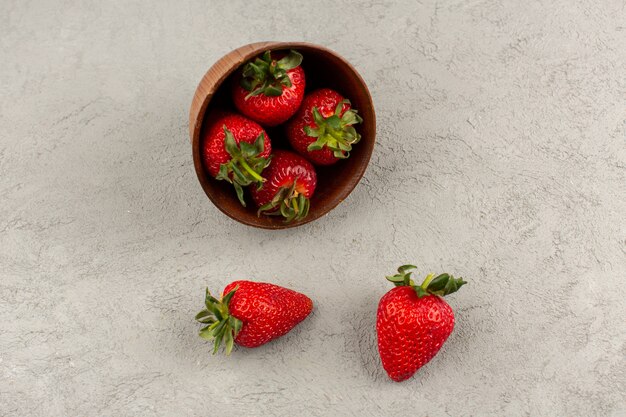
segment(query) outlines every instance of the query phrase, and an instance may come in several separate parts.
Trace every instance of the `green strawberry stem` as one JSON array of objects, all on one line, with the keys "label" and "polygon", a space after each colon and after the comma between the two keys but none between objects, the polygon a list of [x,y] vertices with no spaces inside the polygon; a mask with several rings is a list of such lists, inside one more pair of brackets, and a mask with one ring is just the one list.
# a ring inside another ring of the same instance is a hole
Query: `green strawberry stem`
[{"label": "green strawberry stem", "polygon": [[244,159],[243,158],[240,162],[242,166],[257,182],[261,183],[265,182],[265,179],[252,169]]},{"label": "green strawberry stem", "polygon": [[428,274],[421,285],[421,287],[426,291],[430,283],[434,277],[434,274],[430,273],[431,274]]},{"label": "green strawberry stem", "polygon": [[309,199],[295,189],[297,181],[297,177],[291,186],[287,187],[282,187],[276,194],[272,200],[259,208],[257,213],[260,217],[261,214],[272,215],[282,215],[287,223],[295,220],[302,220],[308,215],[310,204]]},{"label": "green strawberry stem", "polygon": [[201,310],[195,317],[196,321],[208,325],[199,331],[199,336],[204,339],[214,341],[213,355],[217,353],[222,342],[224,340],[226,354],[230,355],[234,345],[234,340],[241,329],[243,325],[242,321],[230,315],[228,307],[231,299],[238,289],[237,287],[218,300],[212,296],[207,287],[205,297],[205,309]]},{"label": "green strawberry stem", "polygon": [[320,150],[326,147],[331,150],[336,158],[343,159],[348,158],[353,144],[360,142],[361,136],[352,126],[364,120],[357,114],[357,110],[350,109],[341,114],[344,104],[350,104],[350,100],[344,100],[337,104],[333,115],[326,118],[320,113],[317,107],[313,107],[312,112],[313,117],[316,127],[305,126],[304,131],[307,135],[317,139],[308,146],[307,150],[311,151]]},{"label": "green strawberry stem", "polygon": [[418,286],[411,278],[412,273],[411,270],[417,268],[415,265],[404,265],[398,268],[398,274],[385,277],[396,286],[409,286],[414,289],[419,298],[430,295],[444,296],[456,292],[467,282],[460,278],[455,278],[451,275],[444,273],[436,276],[432,274],[427,275],[422,284]]},{"label": "green strawberry stem", "polygon": [[223,128],[225,135],[224,145],[226,150],[231,157],[230,161],[220,165],[220,169],[216,177],[217,180],[224,180],[232,184],[236,191],[240,203],[245,207],[243,187],[256,183],[260,189],[265,179],[259,174],[270,164],[270,158],[265,158],[258,156],[264,152],[265,135],[262,131],[253,144],[242,141],[237,143],[232,133],[224,124]]},{"label": "green strawberry stem", "polygon": [[299,66],[303,60],[303,56],[292,49],[286,56],[277,61],[271,58],[271,51],[266,51],[263,55],[248,63],[244,66],[240,85],[246,90],[250,92],[245,99],[261,94],[272,97],[282,95],[284,86],[288,88],[292,86],[291,80],[287,72],[290,70]]}]

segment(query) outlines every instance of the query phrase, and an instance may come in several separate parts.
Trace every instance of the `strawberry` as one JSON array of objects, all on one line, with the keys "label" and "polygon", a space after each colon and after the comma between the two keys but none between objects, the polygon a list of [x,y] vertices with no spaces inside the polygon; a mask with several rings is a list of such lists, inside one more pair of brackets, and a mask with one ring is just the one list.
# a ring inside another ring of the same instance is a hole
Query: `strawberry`
[{"label": "strawberry", "polygon": [[234,83],[232,93],[234,104],[241,113],[263,125],[275,126],[288,120],[298,109],[304,97],[305,83],[305,73],[300,65],[303,58],[301,54],[293,50],[286,54],[278,54],[272,59],[272,51],[266,51],[261,57],[257,57],[254,61],[248,62],[243,68],[239,82]]},{"label": "strawberry", "polygon": [[259,209],[258,214],[264,213],[270,215],[282,215],[288,222],[305,218],[308,213],[310,204],[309,200],[312,196],[315,190],[317,182],[317,177],[314,167],[307,160],[292,152],[277,149],[272,156],[272,163],[262,173],[266,181],[261,189],[253,188],[251,192],[252,198]]},{"label": "strawberry", "polygon": [[386,277],[397,286],[385,294],[379,302],[376,327],[378,338],[378,347],[383,366],[391,379],[398,382],[408,379],[420,368],[427,363],[435,356],[454,328],[454,315],[452,309],[441,297],[454,292],[466,283],[462,278],[455,279],[452,275],[442,274],[435,277],[433,274],[428,275],[421,286],[415,285],[408,271],[417,267],[410,265],[399,267],[397,275]]},{"label": "strawberry", "polygon": [[253,121],[239,115],[229,113],[225,113],[213,120],[203,136],[202,154],[205,166],[210,175],[219,180],[224,180],[232,184],[242,205],[246,206],[243,195],[243,187],[255,183],[262,186],[263,180],[259,173],[270,163],[271,141],[262,127]]},{"label": "strawberry", "polygon": [[362,122],[362,118],[351,107],[350,101],[331,89],[324,88],[314,91],[305,97],[299,111],[289,123],[286,128],[286,135],[293,148],[316,165],[332,165],[340,159],[348,158],[352,145],[358,142],[362,136],[355,130],[354,125]]},{"label": "strawberry", "polygon": [[292,290],[271,284],[242,280],[232,282],[224,290],[220,301],[213,297],[207,288],[205,298],[205,308],[196,315],[196,320],[207,325],[200,330],[199,334],[202,338],[214,341],[214,354],[218,351],[220,344],[224,340],[226,354],[230,354],[234,343],[249,348],[257,347],[286,334],[309,315],[313,307],[312,301],[307,296]]}]

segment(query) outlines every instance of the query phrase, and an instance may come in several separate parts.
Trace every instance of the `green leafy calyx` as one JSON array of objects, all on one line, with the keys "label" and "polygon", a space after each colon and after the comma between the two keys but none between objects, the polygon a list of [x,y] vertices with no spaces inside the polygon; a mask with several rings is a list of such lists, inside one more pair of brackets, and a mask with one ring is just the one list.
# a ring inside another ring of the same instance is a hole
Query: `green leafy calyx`
[{"label": "green leafy calyx", "polygon": [[356,130],[353,125],[360,123],[364,120],[357,114],[357,110],[350,109],[341,114],[344,104],[350,104],[350,101],[346,99],[338,103],[333,114],[326,118],[320,113],[317,107],[313,107],[312,112],[313,117],[316,127],[305,126],[304,131],[307,135],[317,139],[306,148],[310,151],[320,150],[326,147],[331,150],[336,158],[344,159],[348,158],[353,144],[360,142],[361,136]]},{"label": "green leafy calyx", "polygon": [[244,198],[243,187],[256,183],[260,189],[265,179],[260,176],[261,172],[270,164],[270,158],[266,158],[259,156],[264,152],[265,136],[262,131],[253,144],[241,141],[238,145],[233,135],[224,125],[223,127],[225,135],[224,145],[226,150],[231,157],[230,161],[221,165],[218,173],[215,179],[224,180],[232,184],[236,191],[239,201],[245,208],[246,204]]},{"label": "green leafy calyx", "polygon": [[430,274],[426,277],[421,285],[416,285],[411,277],[412,273],[411,270],[417,268],[415,265],[404,265],[398,268],[398,274],[385,277],[396,286],[410,286],[415,290],[419,298],[430,295],[444,296],[456,292],[459,288],[467,282],[461,278],[455,278],[451,275],[444,273],[437,276]]},{"label": "green leafy calyx", "polygon": [[230,355],[234,345],[234,340],[241,329],[243,324],[242,321],[229,314],[229,304],[231,299],[237,290],[237,288],[235,288],[225,295],[219,300],[212,296],[207,287],[205,298],[205,308],[194,317],[199,322],[208,325],[199,331],[199,336],[207,340],[212,340],[214,343],[213,355],[217,353],[222,342],[224,342],[226,355]]},{"label": "green leafy calyx", "polygon": [[250,93],[246,96],[246,100],[251,97],[261,94],[272,97],[282,95],[283,88],[288,88],[292,86],[291,80],[287,72],[292,69],[298,67],[301,63],[303,58],[301,54],[295,51],[291,50],[286,56],[279,60],[272,59],[271,55],[271,51],[266,51],[262,56],[258,57],[253,61],[248,62],[243,69],[241,82],[241,86]]},{"label": "green leafy calyx", "polygon": [[309,199],[297,191],[296,188],[297,178],[290,187],[282,187],[276,194],[272,200],[259,208],[258,215],[262,214],[283,216],[285,218],[285,222],[290,222],[296,220],[302,220],[308,215],[310,204]]}]

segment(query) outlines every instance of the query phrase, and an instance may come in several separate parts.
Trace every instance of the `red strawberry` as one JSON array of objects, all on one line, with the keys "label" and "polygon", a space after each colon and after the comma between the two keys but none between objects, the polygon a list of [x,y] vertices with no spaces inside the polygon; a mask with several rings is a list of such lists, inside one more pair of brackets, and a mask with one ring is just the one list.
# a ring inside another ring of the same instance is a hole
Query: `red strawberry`
[{"label": "red strawberry", "polygon": [[305,97],[299,111],[287,125],[286,134],[293,148],[316,165],[329,165],[348,157],[353,144],[357,143],[361,137],[352,125],[362,122],[362,118],[358,115],[356,110],[352,109],[350,102],[338,93],[330,89],[325,88],[312,92]]},{"label": "red strawberry", "polygon": [[440,297],[455,292],[466,283],[461,277],[457,279],[447,274],[442,274],[436,277],[432,274],[428,275],[421,286],[416,286],[411,279],[411,272],[406,272],[417,267],[405,264],[398,269],[399,274],[386,278],[397,286],[385,294],[379,302],[376,327],[378,338],[378,347],[383,366],[391,379],[398,382],[408,379],[421,367],[427,363],[435,356],[454,328],[454,314],[449,305]]},{"label": "red strawberry", "polygon": [[259,214],[264,213],[270,215],[282,215],[288,222],[305,218],[308,213],[310,204],[309,200],[315,191],[317,180],[315,169],[307,160],[292,152],[277,149],[272,156],[272,161],[269,167],[264,170],[262,174],[266,180],[262,188],[251,188],[252,199],[259,208]]},{"label": "red strawberry", "polygon": [[241,204],[245,206],[242,187],[255,183],[260,185],[264,182],[260,174],[270,161],[271,147],[271,141],[261,126],[253,121],[239,115],[226,113],[213,120],[204,135],[202,149],[204,164],[209,174],[219,180],[224,180],[233,184]]},{"label": "red strawberry", "polygon": [[205,339],[214,341],[214,355],[218,350],[220,345],[223,340],[226,347],[226,353],[230,355],[234,342],[241,346],[252,348],[260,346],[287,333],[311,313],[313,306],[312,302],[307,296],[292,290],[268,283],[262,283],[242,280],[233,282],[226,287],[220,300],[215,299],[206,289],[205,304],[206,308],[196,315],[196,320],[208,325],[200,330],[200,336]]},{"label": "red strawberry", "polygon": [[269,126],[275,126],[288,120],[298,109],[304,97],[305,81],[304,72],[300,65],[303,57],[297,52],[292,50],[287,54],[279,54],[273,59],[270,51],[266,51],[263,55],[248,63],[243,67],[240,82],[233,85],[233,101],[238,110],[243,114],[259,123]]}]

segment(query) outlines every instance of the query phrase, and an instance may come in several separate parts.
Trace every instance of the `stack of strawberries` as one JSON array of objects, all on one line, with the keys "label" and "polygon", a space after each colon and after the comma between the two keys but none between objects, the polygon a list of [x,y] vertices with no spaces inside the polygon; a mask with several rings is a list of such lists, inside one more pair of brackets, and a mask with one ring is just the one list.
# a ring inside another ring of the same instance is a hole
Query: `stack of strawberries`
[{"label": "stack of strawberries", "polygon": [[[310,199],[314,194],[317,182],[316,166],[328,166],[348,157],[352,147],[362,138],[353,126],[363,121],[352,107],[350,101],[334,90],[327,88],[317,89],[305,95],[306,75],[301,65],[303,57],[299,52],[293,51],[273,53],[268,51],[244,65],[235,77],[231,93],[232,101],[240,114],[223,112],[211,118],[204,130],[202,146],[202,153],[206,169],[212,177],[232,183],[241,205],[246,205],[244,188],[248,187],[259,214],[282,216],[288,222],[305,218],[309,210]],[[272,141],[263,127],[275,127],[280,125],[284,127],[284,133],[290,145],[295,152],[272,149]]]}]

